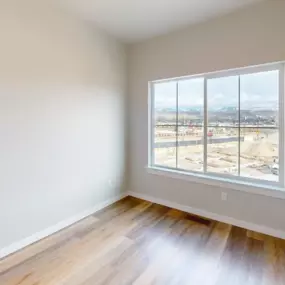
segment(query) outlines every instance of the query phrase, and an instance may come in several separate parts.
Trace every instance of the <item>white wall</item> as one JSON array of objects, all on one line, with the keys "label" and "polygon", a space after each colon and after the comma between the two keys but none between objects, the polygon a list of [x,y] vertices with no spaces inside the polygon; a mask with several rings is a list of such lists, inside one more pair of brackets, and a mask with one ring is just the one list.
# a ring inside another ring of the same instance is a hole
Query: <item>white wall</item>
[{"label": "white wall", "polygon": [[[227,189],[195,183],[149,174],[144,170],[147,163],[147,148],[148,134],[147,117],[148,81],[194,74],[278,61],[285,60],[285,38],[284,34],[285,20],[285,1],[274,0],[265,2],[217,19],[190,27],[181,31],[156,38],[147,41],[130,47],[129,70],[129,143],[131,148],[130,157],[130,177],[129,190],[204,210],[241,220],[285,231],[285,200],[273,198]],[[222,189],[228,191],[228,202],[222,202],[220,198]]]},{"label": "white wall", "polygon": [[[123,46],[108,36],[85,23],[80,22],[57,6],[52,6],[52,1],[27,0],[23,1],[7,0],[0,0],[0,187],[0,249],[73,216],[115,196],[124,190],[125,154],[125,129],[124,125],[125,101],[125,51]],[[114,181],[114,185],[109,183],[110,179]]]}]

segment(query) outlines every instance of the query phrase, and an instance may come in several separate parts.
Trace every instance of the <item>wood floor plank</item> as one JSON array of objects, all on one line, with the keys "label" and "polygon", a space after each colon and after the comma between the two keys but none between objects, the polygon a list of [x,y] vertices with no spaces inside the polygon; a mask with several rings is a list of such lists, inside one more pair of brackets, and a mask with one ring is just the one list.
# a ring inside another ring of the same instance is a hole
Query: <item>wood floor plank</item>
[{"label": "wood floor plank", "polygon": [[263,284],[265,285],[274,284],[278,285],[285,284],[285,248],[284,241],[279,239],[276,239],[272,237],[268,237],[265,241],[264,247],[265,251],[265,258],[266,262],[265,267],[263,271]]},{"label": "wood floor plank", "polygon": [[200,246],[200,253],[196,259],[197,266],[196,266],[194,274],[192,273],[190,277],[187,278],[191,279],[193,284],[205,284],[212,285],[216,284],[220,269],[219,266],[221,258],[226,247],[227,242],[232,226],[227,224],[219,223],[214,223],[211,230],[208,240],[206,242],[204,247]]},{"label": "wood floor plank", "polygon": [[190,284],[215,285],[241,284],[246,285],[285,285],[285,241],[229,225],[217,222],[139,199],[128,197],[75,224],[0,261],[0,284],[7,285],[126,285],[130,284],[139,285],[186,285]]},{"label": "wood floor plank", "polygon": [[97,222],[98,220],[97,218],[90,216],[85,219],[59,232],[44,239],[39,242],[33,244],[19,251],[15,254],[13,254],[5,258],[5,260],[0,260],[0,276],[7,270],[11,270],[14,266],[18,266],[21,262],[27,262],[28,260],[37,258],[39,255],[43,255],[45,252],[55,250],[63,244],[67,242],[71,238],[72,238],[74,234],[83,230],[87,227]]}]

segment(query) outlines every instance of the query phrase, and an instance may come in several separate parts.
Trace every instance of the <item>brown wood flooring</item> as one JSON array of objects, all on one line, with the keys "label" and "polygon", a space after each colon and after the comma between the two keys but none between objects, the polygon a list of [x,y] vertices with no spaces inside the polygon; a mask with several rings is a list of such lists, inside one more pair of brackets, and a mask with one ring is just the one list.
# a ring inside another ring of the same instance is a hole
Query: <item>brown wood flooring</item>
[{"label": "brown wood flooring", "polygon": [[222,285],[285,284],[285,241],[260,234],[226,224],[208,220],[173,209],[134,198],[128,197],[107,208],[71,226],[0,261],[0,285],[90,285],[105,284],[112,285],[131,284],[140,285],[157,284],[162,285],[175,284],[179,285],[188,284]]}]

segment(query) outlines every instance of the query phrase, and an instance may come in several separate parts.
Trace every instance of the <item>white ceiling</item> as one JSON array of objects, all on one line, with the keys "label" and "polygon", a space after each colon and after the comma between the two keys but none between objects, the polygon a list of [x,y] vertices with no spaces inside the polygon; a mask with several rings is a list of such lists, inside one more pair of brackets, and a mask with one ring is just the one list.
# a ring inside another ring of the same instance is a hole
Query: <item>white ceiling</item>
[{"label": "white ceiling", "polygon": [[134,42],[170,32],[179,28],[225,14],[256,2],[264,0],[63,0],[66,5],[85,19],[93,22],[103,29],[125,42]]}]

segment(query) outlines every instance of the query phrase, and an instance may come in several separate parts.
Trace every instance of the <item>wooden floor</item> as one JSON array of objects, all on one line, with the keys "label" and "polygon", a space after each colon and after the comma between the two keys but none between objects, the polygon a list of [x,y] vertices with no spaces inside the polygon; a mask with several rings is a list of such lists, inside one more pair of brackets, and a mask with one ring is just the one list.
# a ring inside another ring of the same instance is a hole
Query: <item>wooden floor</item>
[{"label": "wooden floor", "polygon": [[141,200],[129,197],[91,216],[68,228],[0,261],[0,285],[83,285],[110,284],[114,285],[127,284],[143,285],[154,284],[166,285],[171,284],[211,285],[217,284],[222,285],[285,284],[285,241],[252,232],[229,225],[211,221],[176,210]]}]

